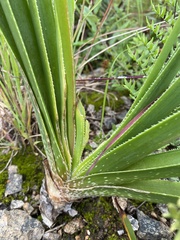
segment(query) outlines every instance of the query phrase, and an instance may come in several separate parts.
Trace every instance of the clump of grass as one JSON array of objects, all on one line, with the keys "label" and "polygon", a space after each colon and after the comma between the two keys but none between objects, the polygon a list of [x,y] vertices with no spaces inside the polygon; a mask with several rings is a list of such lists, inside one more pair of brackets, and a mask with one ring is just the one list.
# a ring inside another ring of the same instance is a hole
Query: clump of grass
[{"label": "clump of grass", "polygon": [[1,139],[0,143],[0,147],[10,149],[17,150],[27,146],[29,143],[32,148],[34,148],[34,144],[39,138],[39,132],[36,119],[34,113],[32,104],[30,100],[29,95],[25,88],[22,72],[19,65],[16,60],[5,39],[0,32],[0,61],[1,65],[0,78],[0,106],[1,124],[0,135]]}]

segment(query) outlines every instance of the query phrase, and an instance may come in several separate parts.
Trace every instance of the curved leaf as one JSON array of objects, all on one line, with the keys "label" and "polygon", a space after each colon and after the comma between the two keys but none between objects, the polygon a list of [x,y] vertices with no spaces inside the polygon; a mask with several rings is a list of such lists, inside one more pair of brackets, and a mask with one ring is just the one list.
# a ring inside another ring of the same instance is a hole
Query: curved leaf
[{"label": "curved leaf", "polygon": [[159,202],[167,203],[171,202],[176,203],[179,197],[180,189],[180,182],[172,182],[165,180],[148,180],[146,181],[138,181],[121,186],[111,185],[109,186],[108,184],[103,186],[99,185],[100,186],[85,186],[87,187],[81,189],[76,186],[75,188],[70,188],[69,190],[70,195],[78,199],[78,196],[81,196],[82,198],[96,196],[116,196],[123,197],[140,200],[144,201]]},{"label": "curved leaf", "polygon": [[155,125],[119,146],[105,154],[99,159],[98,159],[97,163],[94,168],[90,168],[92,163],[95,160],[90,157],[85,159],[78,168],[74,176],[78,176],[83,175],[90,169],[88,173],[107,172],[116,171],[125,169],[136,162],[137,162],[149,154],[161,147],[162,147],[170,142],[180,136],[180,127],[179,123],[180,119],[180,112],[177,112]]},{"label": "curved leaf", "polygon": [[91,174],[78,178],[74,180],[68,181],[69,185],[72,187],[78,186],[78,188],[83,188],[87,186],[112,185],[122,186],[123,185],[132,182],[146,180],[175,177],[179,177],[180,169],[180,150],[158,154],[154,154],[144,158],[140,161],[131,166],[127,169],[123,171],[101,172],[102,173]]}]

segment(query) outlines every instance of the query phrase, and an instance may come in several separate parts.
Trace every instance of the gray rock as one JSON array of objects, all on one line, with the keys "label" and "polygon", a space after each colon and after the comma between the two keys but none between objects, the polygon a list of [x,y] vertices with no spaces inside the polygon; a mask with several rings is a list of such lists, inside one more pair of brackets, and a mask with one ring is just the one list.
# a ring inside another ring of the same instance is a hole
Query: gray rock
[{"label": "gray rock", "polygon": [[8,167],[8,181],[6,187],[5,193],[5,197],[9,195],[10,195],[20,192],[22,189],[22,184],[23,178],[22,180],[22,175],[18,174],[17,171],[17,166],[12,165]]},{"label": "gray rock", "polygon": [[87,108],[87,113],[91,115],[93,115],[95,112],[95,106],[91,104],[89,104]]},{"label": "gray rock", "polygon": [[121,98],[123,101],[127,109],[129,109],[132,103],[132,102],[128,97],[124,96],[121,97]]},{"label": "gray rock", "polygon": [[168,209],[167,204],[165,204],[159,203],[158,205],[157,203],[157,207],[160,211],[162,215],[163,214],[168,213]]},{"label": "gray rock", "polygon": [[104,125],[105,129],[110,130],[113,128],[111,127],[117,123],[117,122],[115,118],[111,117],[105,117],[104,120]]},{"label": "gray rock", "polygon": [[128,218],[134,231],[137,231],[139,228],[139,224],[137,220],[138,219],[136,219],[130,215],[127,215]]},{"label": "gray rock", "polygon": [[10,205],[10,209],[15,209],[22,208],[24,204],[25,203],[21,200],[12,200]]},{"label": "gray rock", "polygon": [[22,240],[40,240],[42,237],[44,233],[44,229],[41,223],[37,220],[29,216],[25,211],[19,210],[13,210],[9,211],[5,210],[0,210],[0,239],[3,240],[17,240],[15,239]]},{"label": "gray rock", "polygon": [[94,149],[95,149],[99,146],[93,141],[92,141],[88,143],[90,144],[89,145]]},{"label": "gray rock", "polygon": [[59,234],[55,233],[45,233],[43,236],[43,240],[60,240],[61,238]]},{"label": "gray rock", "polygon": [[155,220],[151,218],[146,215],[141,211],[137,210],[137,216],[139,224],[139,229],[137,232],[137,237],[138,235],[139,239],[146,240],[170,240],[172,237],[172,235],[169,230],[169,227],[165,226],[162,222]]},{"label": "gray rock", "polygon": [[122,110],[120,113],[116,114],[116,119],[122,121],[126,115],[127,114],[127,110]]},{"label": "gray rock", "polygon": [[106,116],[110,116],[111,117],[115,116],[116,112],[111,109],[111,108],[107,106],[106,108],[105,106],[105,110]]}]

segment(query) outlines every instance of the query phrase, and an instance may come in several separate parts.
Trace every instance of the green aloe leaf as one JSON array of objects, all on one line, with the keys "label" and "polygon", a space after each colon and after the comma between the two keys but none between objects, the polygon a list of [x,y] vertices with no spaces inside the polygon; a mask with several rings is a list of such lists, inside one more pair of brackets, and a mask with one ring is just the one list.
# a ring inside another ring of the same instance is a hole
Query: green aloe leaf
[{"label": "green aloe leaf", "polygon": [[63,58],[65,70],[66,86],[67,96],[66,100],[66,104],[67,120],[66,118],[67,126],[67,131],[68,139],[71,155],[73,154],[74,144],[75,139],[74,118],[75,95],[75,87],[74,60],[73,56],[72,39],[72,26],[73,20],[73,16],[72,16],[74,8],[73,3],[74,5],[74,1],[70,0],[68,5],[67,0],[55,0],[57,22],[58,22],[57,26],[59,30],[59,36],[61,36],[62,48]]},{"label": "green aloe leaf", "polygon": [[82,154],[87,143],[89,138],[89,123],[85,118],[85,110],[80,100],[79,99],[76,109],[76,143],[73,157],[72,166],[72,170],[77,167],[80,162],[81,162]]},{"label": "green aloe leaf", "polygon": [[100,158],[96,157],[95,161],[96,165],[92,166],[92,160],[94,160],[91,155],[84,161],[79,165],[78,172],[76,172],[76,176],[83,175],[87,173],[87,172],[93,174],[93,173],[114,171],[123,170],[127,168],[131,165],[135,163],[154,151],[164,146],[173,140],[179,137],[180,127],[179,123],[180,119],[180,112],[177,112],[167,118],[141,133],[125,142],[119,146],[108,152],[104,154]]},{"label": "green aloe leaf", "polygon": [[177,151],[172,151],[164,153],[158,154],[153,154],[144,158],[127,169],[122,171],[104,172],[93,174],[89,174],[88,176],[84,176],[68,182],[71,187],[76,185],[80,188],[84,188],[88,185],[94,186],[105,185],[114,185],[114,184],[118,186],[140,180],[149,180],[179,176],[180,168],[179,155],[180,157],[180,150],[175,150]]},{"label": "green aloe leaf", "polygon": [[123,197],[140,200],[146,201],[157,202],[162,202],[166,203],[171,202],[175,203],[179,197],[180,188],[180,184],[177,182],[173,182],[165,180],[153,180],[141,181],[139,180],[132,183],[125,184],[121,186],[113,185],[104,185],[92,186],[88,185],[84,188],[80,188],[76,185],[72,188],[70,188],[70,191],[73,197],[78,199],[78,196],[81,196],[82,198],[94,196],[116,196]]},{"label": "green aloe leaf", "polygon": [[88,176],[84,176],[75,180],[70,181],[73,185],[77,183],[79,183],[78,187],[79,186],[85,187],[89,183],[93,184],[91,186],[107,184],[112,185],[115,183],[118,185],[121,185],[130,182],[137,181],[138,179],[145,180],[164,178],[179,176],[180,168],[179,155],[180,157],[180,150],[175,150],[177,151],[172,151],[164,153],[158,154],[153,154],[144,158],[140,161],[131,166],[127,169],[122,171],[104,172],[93,174],[89,174]]}]

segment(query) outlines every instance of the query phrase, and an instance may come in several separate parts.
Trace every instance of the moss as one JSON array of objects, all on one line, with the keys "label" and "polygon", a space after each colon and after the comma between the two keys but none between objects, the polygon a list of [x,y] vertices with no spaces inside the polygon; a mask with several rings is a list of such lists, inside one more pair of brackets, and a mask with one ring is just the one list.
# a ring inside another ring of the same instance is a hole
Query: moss
[{"label": "moss", "polygon": [[142,211],[147,215],[149,215],[153,210],[154,212],[154,203],[150,202],[144,202],[136,200],[131,200],[131,204],[135,207]]},{"label": "moss", "polygon": [[[112,234],[112,236],[110,236],[106,239],[109,240],[119,240],[119,237],[117,236],[118,235]],[[121,238],[121,240],[126,240],[126,238]]]},{"label": "moss", "polygon": [[[95,106],[95,110],[97,111],[102,107],[103,103],[104,95],[104,91],[103,94],[101,94],[98,92],[93,91],[91,92],[81,92],[80,95],[81,98],[83,103],[87,105],[91,104]],[[109,93],[108,92],[107,101],[107,105],[113,109],[114,110],[118,111],[124,102],[123,101],[120,97],[120,93],[119,92],[117,97],[117,93],[113,92]]]},{"label": "moss", "polygon": [[18,166],[18,170],[19,172],[23,177],[23,192],[25,192],[25,193],[32,189],[35,185],[39,188],[40,188],[44,174],[43,169],[42,163],[42,159],[41,158],[36,156],[31,152],[25,151],[27,152],[21,153],[19,153],[13,160],[13,164]]},{"label": "moss", "polygon": [[[0,175],[0,201],[4,203],[4,204],[8,204],[10,203],[12,199],[24,199],[24,196],[30,197],[32,192],[32,188],[37,185],[37,190],[39,190],[44,175],[43,170],[42,164],[42,160],[40,157],[34,156],[36,155],[27,149],[25,152],[19,152],[12,160],[12,164],[18,166],[18,173],[22,175],[23,177],[23,182],[22,191],[19,193],[12,196],[4,197],[5,187],[6,189],[6,183],[8,179],[8,171],[6,170],[1,174]],[[11,153],[10,153],[6,155],[2,154],[0,156],[0,163],[1,169],[5,166],[8,161],[10,157]]]},{"label": "moss", "polygon": [[[5,190],[5,188],[8,178],[8,173],[6,169],[5,171],[3,171],[0,175],[0,201],[2,201]],[[0,153],[0,172],[5,167],[7,163],[10,158],[11,153],[7,154]]]},{"label": "moss", "polygon": [[[79,235],[83,240],[87,234],[87,230],[91,231],[90,232],[90,240],[97,239],[109,240],[111,239],[115,240],[120,238],[119,237],[116,230],[123,229],[123,226],[120,218],[119,215],[113,206],[111,198],[100,197],[100,198],[89,199],[85,199],[75,207],[78,211],[80,215],[82,215],[86,223],[87,223]],[[127,239],[125,235],[124,239]]]}]

